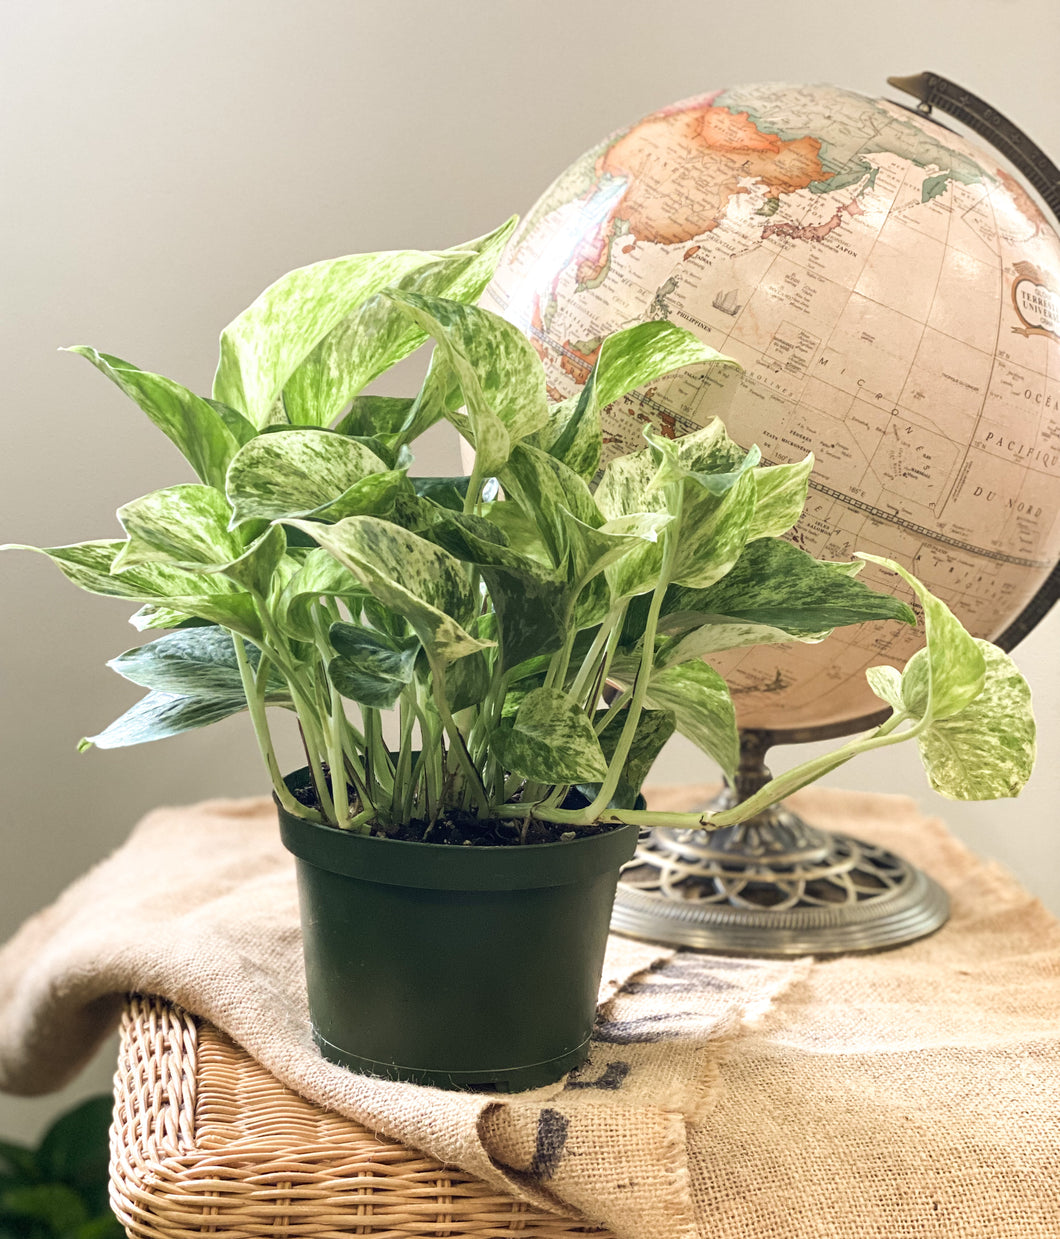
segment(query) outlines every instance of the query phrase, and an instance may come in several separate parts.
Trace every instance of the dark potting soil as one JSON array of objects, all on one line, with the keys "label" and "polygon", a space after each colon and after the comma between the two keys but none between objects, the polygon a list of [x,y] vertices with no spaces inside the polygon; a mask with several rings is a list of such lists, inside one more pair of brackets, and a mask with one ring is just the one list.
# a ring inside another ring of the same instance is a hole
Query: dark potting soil
[{"label": "dark potting soil", "polygon": [[[464,810],[451,810],[431,824],[422,818],[406,823],[381,825],[374,823],[371,834],[404,841],[469,846],[498,846],[551,843],[593,836],[615,830],[615,825],[598,823],[582,826],[574,826],[531,819],[524,840],[521,833],[524,822],[507,819],[480,819],[474,813]],[[294,796],[301,803],[320,812],[320,806],[314,789],[310,786],[292,789]],[[350,802],[355,803],[356,793],[354,787],[348,787]]]}]

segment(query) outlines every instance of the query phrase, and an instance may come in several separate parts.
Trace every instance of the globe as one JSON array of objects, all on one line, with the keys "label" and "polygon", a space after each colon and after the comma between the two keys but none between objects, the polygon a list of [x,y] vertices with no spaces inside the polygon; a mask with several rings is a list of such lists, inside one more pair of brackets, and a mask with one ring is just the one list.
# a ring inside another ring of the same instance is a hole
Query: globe
[{"label": "globe", "polygon": [[[994,639],[1019,615],[1043,585],[1060,552],[1060,240],[1029,195],[993,154],[915,112],[833,87],[769,84],[722,90],[661,109],[595,146],[558,177],[525,218],[482,302],[527,332],[543,359],[554,398],[567,397],[585,382],[605,334],[644,320],[669,318],[741,364],[678,373],[610,406],[605,415],[605,457],[640,448],[646,421],[675,437],[719,414],[733,438],[777,464],[816,454],[807,509],[790,538],[818,558],[843,561],[859,549],[902,561],[948,603],[974,635]],[[782,732],[847,731],[881,706],[865,685],[864,668],[885,661],[901,667],[923,639],[907,626],[879,623],[839,629],[823,643],[770,646],[710,658],[732,687],[740,727]],[[893,575],[865,570],[868,583],[902,594]]]}]

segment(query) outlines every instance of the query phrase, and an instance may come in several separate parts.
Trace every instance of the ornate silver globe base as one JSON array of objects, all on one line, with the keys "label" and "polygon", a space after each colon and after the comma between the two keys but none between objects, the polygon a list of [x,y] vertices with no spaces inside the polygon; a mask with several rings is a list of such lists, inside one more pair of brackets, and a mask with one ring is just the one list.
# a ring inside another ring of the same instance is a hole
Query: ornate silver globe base
[{"label": "ornate silver globe base", "polygon": [[[780,804],[743,823],[708,834],[670,829],[648,830],[620,880],[611,929],[628,936],[724,954],[755,955],[827,955],[875,950],[896,946],[930,934],[947,921],[949,898],[937,883],[897,855],[849,835],[825,832],[810,825]],[[741,733],[741,763],[734,785],[725,789],[708,807],[724,808],[743,800],[770,778],[763,761],[770,734],[750,731]]]}]

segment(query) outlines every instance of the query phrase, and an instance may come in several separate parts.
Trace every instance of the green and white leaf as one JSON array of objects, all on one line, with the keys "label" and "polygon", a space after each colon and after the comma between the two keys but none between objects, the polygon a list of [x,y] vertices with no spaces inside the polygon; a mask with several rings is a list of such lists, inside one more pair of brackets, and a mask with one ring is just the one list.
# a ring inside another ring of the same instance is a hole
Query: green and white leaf
[{"label": "green and white leaf", "polygon": [[101,540],[51,548],[8,545],[0,549],[24,549],[47,555],[70,581],[87,592],[160,606],[186,617],[194,616],[213,623],[221,624],[254,639],[261,638],[260,624],[252,598],[222,577],[214,574],[189,572],[161,563],[135,565],[121,572],[112,572],[112,565],[126,544],[119,540]]},{"label": "green and white leaf", "polygon": [[[663,709],[647,709],[642,711],[620,777],[620,785],[628,789],[634,799],[659,754],[676,729],[676,719],[672,711]],[[606,759],[610,764],[627,718],[628,705],[615,713],[598,737]]]},{"label": "green and white leaf", "polygon": [[497,619],[502,665],[507,671],[531,655],[548,653],[561,647],[566,630],[565,624],[570,594],[565,573],[523,555],[508,545],[506,535],[488,519],[436,509],[431,513],[432,523],[423,531],[424,535],[459,559],[477,565],[486,583]]},{"label": "green and white leaf", "polygon": [[653,589],[658,579],[658,570],[652,578],[648,565],[661,551],[661,535],[674,518],[668,513],[651,512],[631,514],[613,519],[596,528],[579,521],[573,514],[561,509],[567,518],[564,526],[576,590],[580,589],[601,572],[605,572],[614,599]]},{"label": "green and white leaf", "polygon": [[449,418],[476,450],[475,478],[484,478],[495,474],[506,462],[511,446],[548,423],[545,377],[541,361],[526,336],[507,321],[480,308],[411,293],[389,291],[388,295],[414,323],[433,337],[462,390],[468,414],[451,414]]},{"label": "green and white leaf", "polygon": [[926,657],[911,659],[903,676],[902,693],[905,709],[916,717],[937,720],[956,714],[976,698],[982,689],[986,672],[986,662],[979,644],[967,631],[946,605],[932,594],[920,581],[895,561],[865,553],[858,553],[858,557],[887,568],[901,576],[914,590],[923,608],[925,623]]},{"label": "green and white leaf", "polygon": [[589,717],[572,697],[558,689],[538,688],[527,694],[519,708],[510,731],[503,733],[501,758],[511,771],[536,782],[573,784],[588,781],[602,781],[607,774],[607,763]]},{"label": "green and white leaf", "polygon": [[[672,711],[676,722],[676,728],[716,762],[727,777],[733,777],[739,758],[739,742],[734,708],[729,690],[724,680],[713,668],[700,661],[690,661],[683,664],[652,670],[647,689],[647,703],[651,709]],[[612,678],[628,686],[632,685],[639,666],[639,658],[626,656],[615,660],[611,670]]]},{"label": "green and white leaf", "polygon": [[136,403],[150,419],[178,448],[203,482],[223,490],[226,468],[239,447],[253,435],[254,429],[238,412],[199,397],[172,380],[143,370],[117,357],[83,346],[76,346],[68,350],[85,358]]},{"label": "green and white leaf", "polygon": [[405,617],[431,655],[446,663],[487,646],[465,630],[476,614],[478,601],[460,561],[439,547],[399,526],[368,516],[354,516],[330,526],[295,520],[288,522],[307,533],[352,573],[362,586],[389,609]]},{"label": "green and white leaf", "polygon": [[352,572],[319,546],[314,546],[303,562],[285,583],[270,603],[270,608],[279,626],[284,633],[298,640],[313,641],[317,635],[312,616],[312,608],[321,597],[342,599],[354,614],[359,612],[365,589]]},{"label": "green and white leaf", "polygon": [[229,563],[205,570],[221,573],[240,587],[265,599],[273,592],[274,574],[283,560],[287,546],[286,531],[280,526],[274,526],[267,529],[247,547],[239,557]]},{"label": "green and white leaf", "polygon": [[524,443],[515,446],[500,477],[508,498],[506,502],[518,507],[526,518],[536,525],[553,565],[559,567],[565,565],[574,553],[572,545],[580,536],[572,521],[596,529],[606,523],[584,479],[562,462],[539,449]]},{"label": "green and white leaf", "polygon": [[[352,502],[371,502],[369,491],[376,475],[388,473],[385,461],[357,440],[343,435],[316,430],[294,429],[258,436],[240,450],[229,467],[226,486],[234,526],[252,519],[274,520],[294,516],[318,515],[329,508],[339,509],[344,498]],[[363,514],[347,511],[341,515]]]},{"label": "green and white leaf", "polygon": [[334,426],[338,434],[371,437],[390,437],[399,435],[407,423],[414,403],[413,398],[362,394],[353,399],[349,412]]},{"label": "green and white leaf", "polygon": [[329,631],[330,642],[337,655],[329,664],[328,671],[333,684],[341,694],[371,708],[390,709],[414,675],[416,659],[422,646],[416,636],[398,640],[376,630],[343,622],[333,623]]},{"label": "green and white leaf", "polygon": [[1029,687],[1009,656],[988,641],[976,640],[986,669],[980,693],[960,710],[944,718],[936,718],[918,737],[919,752],[933,788],[948,798],[962,800],[984,800],[1018,795],[1032,773],[1036,751],[1036,731]]},{"label": "green and white leaf", "polygon": [[732,569],[721,579],[704,591],[684,588],[671,589],[665,597],[660,628],[661,634],[679,637],[723,617],[724,621],[761,626],[789,634],[789,639],[816,641],[833,628],[866,621],[893,620],[915,625],[915,617],[908,605],[885,593],[876,591],[857,579],[849,564],[819,561],[792,544],[778,539],[762,539],[749,543]]},{"label": "green and white leaf", "polygon": [[154,691],[149,693],[100,733],[82,739],[78,746],[80,752],[92,746],[103,749],[125,747],[170,737],[212,724],[246,709],[246,700],[241,689],[238,695],[201,697]]},{"label": "green and white leaf", "polygon": [[445,260],[446,252],[394,251],[352,255],[313,264],[287,273],[263,291],[222,333],[219,366],[214,380],[213,397],[242,412],[258,429],[276,420],[274,408],[290,378],[317,346],[369,299],[413,271]]},{"label": "green and white leaf", "polygon": [[[362,388],[421,345],[428,334],[388,299],[377,294],[369,297],[322,338],[284,384],[284,405],[291,423],[298,425],[327,426]],[[390,286],[399,291],[459,302],[474,302],[488,283],[517,221],[513,218],[492,233],[437,255],[423,255],[427,261],[405,272]],[[389,434],[400,431],[400,425],[389,430]]]},{"label": "green and white leaf", "polygon": [[659,647],[656,656],[656,665],[660,667],[673,666],[728,650],[760,645],[781,644],[797,641],[808,644],[817,644],[831,635],[832,629],[815,632],[803,632],[797,635],[779,628],[736,620],[723,616],[698,615],[701,624],[678,639],[663,642]]},{"label": "green and white leaf", "polygon": [[562,461],[585,479],[590,480],[598,471],[602,445],[601,414],[605,407],[630,392],[681,368],[719,363],[732,366],[737,363],[703,344],[692,334],[666,321],[652,321],[621,330],[605,338],[589,377],[579,394],[550,408],[549,424],[536,433],[531,443]]},{"label": "green and white leaf", "polygon": [[199,571],[203,568],[228,563],[239,557],[245,549],[244,538],[228,529],[230,508],[223,494],[210,485],[181,484],[149,493],[119,508],[117,516],[128,535],[128,541],[114,564],[113,571],[120,572],[129,567],[153,563],[169,564],[189,571]]},{"label": "green and white leaf", "polygon": [[897,713],[905,712],[902,697],[902,675],[894,666],[882,665],[867,668],[865,672],[868,683],[874,694],[889,705]]},{"label": "green and white leaf", "polygon": [[[106,664],[126,679],[142,687],[180,696],[206,698],[243,699],[243,686],[231,634],[216,625],[176,631],[126,651]],[[290,698],[285,681],[270,668],[266,689],[266,700],[273,704],[289,704]],[[260,650],[249,644],[246,649],[248,663],[255,672],[260,662]]]},{"label": "green and white leaf", "polygon": [[675,585],[705,590],[728,574],[740,558],[747,543],[756,503],[756,481],[753,469],[749,468],[737,476],[720,498],[698,479],[712,475],[694,475],[685,480],[685,494],[680,523],[671,535],[677,538],[677,551],[670,579]]},{"label": "green and white leaf", "polygon": [[801,517],[807,499],[809,478],[815,462],[812,452],[802,461],[782,465],[762,466],[755,468],[756,486],[756,505],[747,536],[749,542],[762,538],[778,537],[789,531]]}]

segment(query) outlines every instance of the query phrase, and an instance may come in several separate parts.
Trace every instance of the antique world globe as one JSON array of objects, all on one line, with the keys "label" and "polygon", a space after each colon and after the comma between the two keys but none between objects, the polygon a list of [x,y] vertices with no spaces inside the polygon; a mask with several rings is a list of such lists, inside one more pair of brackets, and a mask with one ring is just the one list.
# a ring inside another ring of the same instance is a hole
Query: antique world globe
[{"label": "antique world globe", "polygon": [[[741,364],[678,373],[610,406],[604,413],[605,458],[640,448],[646,422],[676,437],[719,415],[733,438],[775,464],[816,456],[806,509],[790,538],[819,559],[848,560],[861,550],[903,562],[952,608],[972,633],[1011,648],[1056,595],[1060,526],[1060,239],[1018,178],[992,153],[931,119],[932,104],[958,117],[1021,168],[1054,212],[1060,209],[1060,171],[995,109],[934,73],[890,83],[922,100],[917,110],[828,86],[756,85],[718,91],[663,108],[601,142],[560,175],[526,216],[482,302],[527,332],[544,361],[554,399],[568,397],[586,382],[605,334],[647,320],[668,318]],[[619,887],[613,929],[679,946],[748,954],[827,954],[897,945],[939,928],[949,912],[946,892],[903,859],[852,834],[822,832],[780,804],[742,824],[708,834],[657,829],[646,834]],[[881,662],[903,667],[923,639],[904,625],[879,623],[838,629],[821,644],[777,644],[710,656],[732,689],[741,736],[741,769],[720,803],[744,799],[768,778],[762,756],[773,743],[836,737],[887,717],[866,684],[865,669]],[[894,577],[869,570],[862,579],[896,593]]]},{"label": "antique world globe", "polygon": [[[647,319],[670,319],[742,365],[677,374],[607,409],[604,453],[637,450],[645,421],[676,437],[719,414],[735,439],[775,464],[815,455],[808,507],[790,538],[820,559],[848,559],[858,549],[903,562],[951,606],[974,635],[994,639],[1012,627],[1042,588],[1060,551],[1060,239],[1027,192],[991,151],[900,105],[828,86],[754,85],[710,93],[666,107],[606,139],[561,174],[528,213],[482,303],[524,329],[540,352],[556,399],[584,384],[604,334]],[[822,644],[769,646],[711,658],[732,686],[740,727],[802,736],[850,731],[880,707],[865,683],[864,668],[883,661],[902,667],[920,642],[904,625],[880,623],[839,629]],[[894,591],[894,578],[877,570],[862,579]]]}]

